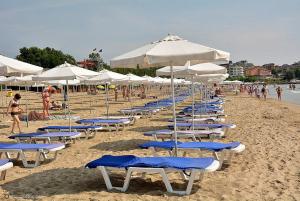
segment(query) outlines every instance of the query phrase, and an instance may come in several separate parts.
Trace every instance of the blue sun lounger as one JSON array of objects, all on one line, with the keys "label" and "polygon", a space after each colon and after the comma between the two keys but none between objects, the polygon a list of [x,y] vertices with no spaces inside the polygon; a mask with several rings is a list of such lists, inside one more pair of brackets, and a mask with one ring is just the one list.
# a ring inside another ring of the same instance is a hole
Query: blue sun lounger
[{"label": "blue sun lounger", "polygon": [[[54,144],[38,144],[18,143],[0,143],[0,159],[2,154],[5,154],[8,159],[11,159],[10,153],[17,153],[17,155],[16,160],[20,159],[25,167],[35,167],[39,165],[42,160],[44,160],[48,159],[47,153],[53,152],[54,154],[53,161],[57,156],[57,152],[65,148],[65,145],[60,143]],[[27,152],[34,152],[36,153],[35,160],[33,163],[29,163],[25,154]]]},{"label": "blue sun lounger", "polygon": [[[207,117],[199,118],[199,117],[192,119],[192,117],[187,117],[189,116],[184,117],[184,116],[182,117],[177,117],[176,120],[178,123],[190,123],[194,121],[194,123],[197,123],[204,124],[212,122],[213,123],[224,122],[225,120],[224,118],[212,117]],[[174,119],[172,118],[167,121],[172,122],[173,122]]]},{"label": "blue sun lounger", "polygon": [[14,139],[18,141],[16,142],[37,143],[38,141],[42,141],[44,143],[50,143],[53,141],[57,141],[65,143],[63,144],[68,144],[72,141],[74,144],[76,139],[81,137],[81,133],[79,132],[53,132],[49,133],[41,132],[37,132],[33,133],[25,133],[9,136],[10,139]]},{"label": "blue sun lounger", "polygon": [[[239,142],[224,143],[216,142],[177,142],[177,147],[178,149],[183,151],[183,154],[185,157],[189,150],[203,150],[212,152],[215,159],[219,161],[221,166],[224,160],[228,163],[229,163],[234,152],[235,153],[239,153],[245,150],[245,145],[244,145]],[[154,156],[157,156],[158,149],[167,149],[169,152],[170,156],[174,156],[175,154],[175,141],[166,141],[162,142],[156,141],[151,141],[140,145],[141,148],[146,149],[151,149],[153,152]]]},{"label": "blue sun lounger", "polygon": [[70,132],[70,128],[71,128],[71,132],[82,132],[85,136],[87,139],[95,136],[96,132],[102,130],[103,128],[102,126],[84,125],[78,125],[76,126],[70,126],[72,127],[66,126],[49,126],[38,128],[38,131],[53,132],[57,131],[60,132]]},{"label": "blue sun lounger", "polygon": [[[201,124],[195,123],[194,125],[194,129],[208,129],[225,128],[234,128],[237,126],[233,124]],[[180,122],[176,124],[177,129],[180,130],[187,130],[192,129],[192,123],[185,123]],[[173,129],[174,127],[173,123],[172,125],[168,125],[169,130],[170,129]]]},{"label": "blue sun lounger", "polygon": [[[225,134],[225,133],[222,129],[216,128],[218,129],[202,130],[178,130],[177,133],[177,137],[180,138],[189,138],[193,140],[193,141],[197,141],[197,140],[201,141],[201,138],[209,138],[212,140],[214,140],[216,138],[222,138]],[[144,136],[147,136],[154,137],[154,140],[158,141],[160,139],[164,141],[166,139],[174,139],[174,130],[167,129],[164,129],[160,130],[150,131],[144,132]]]},{"label": "blue sun lounger", "polygon": [[84,124],[87,125],[87,124],[104,127],[103,128],[103,130],[108,130],[110,131],[115,130],[117,131],[122,130],[126,127],[125,126],[130,124],[131,123],[130,119],[123,119],[125,118],[117,119],[101,119],[95,118],[93,119],[83,119],[76,121],[76,122],[80,124]]},{"label": "blue sun lounger", "polygon": [[0,159],[0,173],[1,171],[0,181],[3,180],[5,180],[7,170],[13,167],[13,163],[11,162],[7,159]]},{"label": "blue sun lounger", "polygon": [[140,116],[144,118],[148,118],[152,116],[157,110],[143,107],[134,107],[136,108],[121,109],[120,112],[125,116]]},{"label": "blue sun lounger", "polygon": [[[96,160],[89,162],[86,166],[86,168],[98,168],[101,172],[108,190],[115,189],[124,192],[128,189],[130,180],[133,172],[144,173],[155,173],[161,175],[164,183],[168,192],[181,195],[186,195],[191,193],[192,187],[194,182],[196,178],[197,173],[200,173],[200,181],[202,177],[204,172],[209,172],[216,171],[219,167],[219,162],[212,157],[200,158],[171,157],[138,157],[131,155],[117,156],[105,155],[100,158]],[[190,171],[190,173],[186,190],[180,191],[174,190],[168,178],[167,173],[171,171],[176,172],[180,172],[183,177],[187,178],[183,175]],[[108,170],[113,168],[125,169],[126,175],[124,183],[122,187],[118,187],[112,186],[108,171]]]}]

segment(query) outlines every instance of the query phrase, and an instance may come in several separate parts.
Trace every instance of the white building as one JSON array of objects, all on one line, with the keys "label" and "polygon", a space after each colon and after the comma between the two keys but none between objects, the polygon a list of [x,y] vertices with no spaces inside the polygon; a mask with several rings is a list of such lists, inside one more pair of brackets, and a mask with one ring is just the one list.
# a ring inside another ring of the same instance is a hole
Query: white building
[{"label": "white building", "polygon": [[244,76],[244,68],[241,66],[233,65],[235,66],[229,66],[228,72],[230,77],[237,77]]}]

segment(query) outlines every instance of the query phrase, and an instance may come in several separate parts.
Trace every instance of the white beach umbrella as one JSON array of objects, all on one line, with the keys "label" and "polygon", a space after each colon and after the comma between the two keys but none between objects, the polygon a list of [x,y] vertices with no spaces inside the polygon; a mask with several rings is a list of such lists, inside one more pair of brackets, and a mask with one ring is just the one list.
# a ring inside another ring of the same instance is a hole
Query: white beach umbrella
[{"label": "white beach umbrella", "polygon": [[177,140],[176,123],[175,100],[173,77],[173,66],[180,66],[184,65],[187,61],[191,61],[192,64],[203,63],[207,62],[220,61],[229,61],[229,53],[208,47],[198,44],[190,42],[179,37],[174,35],[168,35],[167,37],[159,41],[151,43],[142,47],[114,58],[112,59],[110,63],[113,68],[121,67],[126,68],[144,68],[162,66],[171,66],[171,80],[172,92],[173,112],[174,124],[175,146],[175,151],[177,155]]},{"label": "white beach umbrella", "polygon": [[[61,80],[65,80],[66,82],[66,94],[68,94],[68,89],[69,81],[72,80],[78,79],[79,80],[83,80],[97,75],[98,73],[94,71],[88,70],[65,62],[64,64],[60,65],[42,73],[39,75],[33,77],[34,82],[35,81],[46,81]],[[70,110],[70,106],[68,103],[69,123],[70,129],[71,131],[71,123]],[[68,101],[68,97],[67,100],[65,101]]]},{"label": "white beach umbrella", "polygon": [[95,83],[99,84],[104,83],[110,83],[119,81],[127,78],[127,76],[119,73],[113,72],[105,69],[100,71],[99,71],[98,75],[95,76],[91,78],[86,80],[87,83]]},{"label": "white beach umbrella", "polygon": [[0,74],[3,75],[8,75],[12,73],[16,73],[21,75],[28,74],[38,74],[42,72],[44,68],[34,65],[24,62],[14,59],[0,55]]},{"label": "white beach umbrella", "polygon": [[127,77],[123,79],[118,81],[119,83],[134,84],[138,84],[143,83],[141,84],[148,83],[148,80],[145,78],[135,75],[131,73],[130,73],[125,76]]},{"label": "white beach umbrella", "polygon": [[191,61],[191,63],[202,63],[214,61],[229,61],[229,53],[208,47],[195,43],[190,42],[179,37],[174,35],[169,35],[161,40],[151,43],[139,48],[114,58],[110,62],[112,67],[133,68],[139,67],[140,68],[156,67],[169,65],[182,66],[188,61]]},{"label": "white beach umbrella", "polygon": [[[215,74],[218,73],[225,73],[227,72],[226,68],[212,63],[204,63],[198,64],[191,66],[189,61],[188,60],[184,66],[173,66],[173,75],[176,77],[186,78],[190,80],[191,80],[192,88],[192,128],[194,131],[194,101],[195,103],[194,96],[194,82],[195,80],[202,81],[206,81],[210,78],[216,78],[220,77],[220,74]],[[167,66],[156,70],[156,74],[159,75],[171,76],[171,66]],[[209,73],[216,73],[214,74],[207,74]],[[199,80],[198,78],[199,75]]]},{"label": "white beach umbrella", "polygon": [[65,62],[65,63],[55,67],[42,73],[39,75],[33,77],[33,80],[38,81],[66,80],[75,80],[73,79],[83,80],[98,75],[98,73],[94,71],[88,70]]},{"label": "white beach umbrella", "polygon": [[[184,66],[173,66],[173,72],[174,76],[179,77],[190,77],[194,75],[211,74],[223,74],[227,72],[226,68],[222,66],[217,65],[212,63],[204,63],[193,65],[191,67],[190,62],[189,60]],[[171,76],[171,67],[169,66],[167,66],[156,70],[156,74],[159,75]]]}]

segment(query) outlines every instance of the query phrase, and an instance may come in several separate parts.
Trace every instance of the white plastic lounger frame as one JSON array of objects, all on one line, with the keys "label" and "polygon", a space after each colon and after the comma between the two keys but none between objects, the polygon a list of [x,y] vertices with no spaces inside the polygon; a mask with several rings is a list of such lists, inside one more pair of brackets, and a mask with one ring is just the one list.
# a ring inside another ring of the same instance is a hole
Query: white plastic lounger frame
[{"label": "white plastic lounger frame", "polygon": [[[28,150],[24,151],[20,149],[0,149],[0,159],[3,153],[4,153],[8,159],[12,159],[12,156],[11,158],[10,153],[17,153],[17,157],[14,159],[21,160],[22,162],[24,167],[28,168],[32,168],[37,167],[40,163],[40,162],[48,159],[53,160],[55,160],[57,156],[59,150],[61,150],[65,148],[65,146],[63,145],[61,146],[56,148],[50,149],[39,149],[35,151],[36,150]],[[25,154],[25,152],[36,152],[35,160],[33,163],[29,163]],[[54,156],[50,159],[51,158],[48,158],[47,154],[51,153],[49,152],[54,152]]]},{"label": "white plastic lounger frame", "polygon": [[[100,128],[96,128],[80,129],[71,129],[72,130],[70,131],[77,132],[81,132],[83,133],[85,138],[87,139],[95,137],[97,131],[103,130],[103,127],[98,127]],[[55,130],[58,131],[65,132],[69,132],[70,130],[69,128],[65,128],[67,129],[46,129],[43,131],[50,133],[50,132]]]},{"label": "white plastic lounger frame", "polygon": [[11,162],[9,162],[1,166],[0,167],[0,173],[1,171],[0,181],[3,180],[5,180],[7,170],[13,167],[13,163]]},{"label": "white plastic lounger frame", "polygon": [[167,172],[179,172],[183,175],[184,175],[183,171],[177,169],[155,168],[132,167],[129,167],[126,172],[126,175],[123,186],[121,187],[112,186],[112,184],[108,173],[110,168],[104,166],[100,166],[98,167],[100,170],[108,190],[112,190],[115,189],[120,191],[123,192],[127,191],[133,172],[141,173],[145,174],[146,173],[154,174],[152,173],[160,174],[168,192],[180,195],[187,195],[191,193],[192,188],[193,184],[196,179],[197,172],[198,173],[200,173],[198,182],[199,180],[200,182],[203,177],[203,173],[206,172],[212,172],[218,170],[218,169],[220,165],[219,161],[215,160],[212,164],[203,170],[197,169],[192,169],[188,171],[190,171],[190,175],[188,178],[188,182],[187,187],[186,189],[181,191],[179,190],[174,190],[167,175]]},{"label": "white plastic lounger frame", "polygon": [[81,133],[78,134],[73,136],[63,137],[45,137],[41,136],[25,137],[15,137],[15,140],[19,143],[38,143],[38,141],[42,141],[42,143],[46,144],[46,143],[50,144],[54,142],[52,141],[56,141],[61,142],[67,145],[68,144],[70,144],[72,142],[74,145],[76,141],[76,139],[81,137]]},{"label": "white plastic lounger frame", "polygon": [[125,116],[130,116],[128,117],[135,116],[139,116],[143,118],[151,118],[154,113],[152,110],[134,109],[127,109],[129,110],[124,109],[119,111]]},{"label": "white plastic lounger frame", "polygon": [[[222,151],[218,151],[218,152],[210,150],[197,148],[179,148],[177,149],[183,151],[183,157],[186,157],[189,152],[192,151],[199,151],[199,157],[202,157],[202,152],[211,152],[214,158],[220,163],[219,168],[219,170],[222,166],[224,162],[225,163],[229,164],[234,153],[240,153],[245,150],[245,146],[244,144],[240,144],[240,145],[234,148],[230,149],[223,149]],[[175,156],[175,149],[170,150],[163,148],[149,147],[150,150],[152,150],[153,156],[159,156],[158,153],[161,150],[168,150],[169,155],[171,156]]]},{"label": "white plastic lounger frame", "polygon": [[[224,136],[224,131],[219,130],[221,131],[201,130],[196,130],[196,133],[191,130],[187,130],[183,131],[182,130],[177,132],[177,138],[189,138],[193,140],[191,141],[201,141],[201,138],[207,137],[211,140],[209,141],[214,141],[214,139],[221,138]],[[156,142],[157,141],[160,139],[163,141],[166,139],[171,139],[171,141],[174,137],[172,133],[169,134],[167,133],[162,134],[158,133],[153,133],[151,134]]]}]

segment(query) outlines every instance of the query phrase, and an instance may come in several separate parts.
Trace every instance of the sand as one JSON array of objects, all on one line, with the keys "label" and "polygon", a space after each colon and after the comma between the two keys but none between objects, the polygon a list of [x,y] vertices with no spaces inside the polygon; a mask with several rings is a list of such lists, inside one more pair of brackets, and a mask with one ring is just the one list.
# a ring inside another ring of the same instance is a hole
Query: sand
[{"label": "sand", "polygon": [[[191,195],[185,196],[177,196],[168,194],[159,176],[155,175],[147,176],[147,180],[139,178],[133,179],[127,193],[114,192],[107,192],[104,182],[99,171],[95,170],[84,169],[83,166],[88,162],[99,157],[104,154],[120,155],[125,154],[133,154],[141,156],[151,156],[151,151],[138,149],[138,145],[152,139],[142,135],[143,131],[155,130],[168,124],[167,120],[171,115],[171,111],[164,111],[148,119],[140,119],[132,126],[121,132],[105,132],[97,133],[96,138],[78,141],[70,147],[59,153],[57,160],[32,169],[23,168],[19,163],[8,171],[6,181],[0,181],[0,200],[87,200],[91,201],[102,200],[127,200],[230,200],[300,200],[300,107],[298,106],[270,99],[263,101],[243,95],[236,96],[228,94],[225,110],[228,115],[225,122],[237,124],[237,128],[230,130],[227,137],[221,141],[242,141],[246,146],[246,150],[241,154],[234,156],[230,165],[219,171],[206,174],[203,181],[194,185]],[[83,118],[105,115],[104,96],[95,96],[76,93],[71,96],[72,103],[71,107],[75,113]],[[38,127],[48,125],[66,125],[68,121],[62,120],[30,122],[30,128],[23,127],[24,132],[35,131]],[[29,109],[41,109],[41,104],[39,98],[40,94],[30,93],[29,97]],[[118,109],[130,107],[130,103],[123,101],[113,102],[110,106],[111,114],[117,114]],[[2,126],[0,130],[0,141],[8,141],[9,128]],[[170,177],[175,187],[185,187],[178,175],[172,174]],[[120,173],[113,175],[113,183],[122,184],[123,177]],[[148,99],[142,100],[136,98],[131,105],[140,105],[152,100]],[[10,125],[9,116],[2,120],[3,125]],[[94,106],[95,110],[90,110],[89,105]],[[190,103],[186,102],[180,106]]]}]

